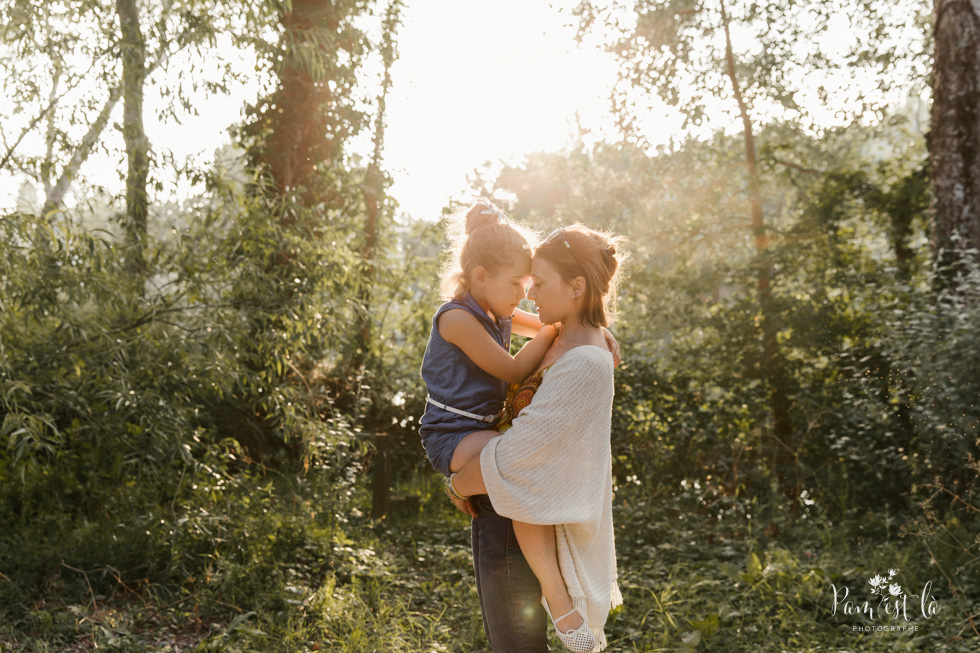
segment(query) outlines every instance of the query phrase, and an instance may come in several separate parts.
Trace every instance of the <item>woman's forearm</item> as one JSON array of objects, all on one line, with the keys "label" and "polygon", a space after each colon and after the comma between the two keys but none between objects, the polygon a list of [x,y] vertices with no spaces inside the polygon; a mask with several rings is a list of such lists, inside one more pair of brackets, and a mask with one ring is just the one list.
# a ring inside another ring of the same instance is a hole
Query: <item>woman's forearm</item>
[{"label": "woman's forearm", "polygon": [[479,454],[467,462],[454,477],[453,484],[456,490],[461,494],[465,496],[469,496],[481,494],[486,494],[486,489],[483,478]]}]

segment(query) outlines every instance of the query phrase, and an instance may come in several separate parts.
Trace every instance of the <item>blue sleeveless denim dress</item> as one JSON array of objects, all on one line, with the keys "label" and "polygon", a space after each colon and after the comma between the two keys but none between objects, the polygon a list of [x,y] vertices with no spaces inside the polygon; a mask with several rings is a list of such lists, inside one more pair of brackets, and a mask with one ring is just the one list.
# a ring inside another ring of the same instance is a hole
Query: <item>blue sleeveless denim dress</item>
[{"label": "blue sleeveless denim dress", "polygon": [[[512,326],[510,317],[493,320],[468,293],[462,299],[447,302],[438,309],[432,319],[431,331],[421,366],[421,375],[430,397],[441,404],[481,416],[495,416],[500,412],[507,394],[507,383],[482,370],[466,356],[460,348],[444,340],[439,332],[437,320],[447,310],[466,310],[477,318],[487,331],[505,350],[509,351]],[[494,428],[496,422],[486,422],[452,412],[427,402],[419,431],[428,459],[436,470],[448,476],[450,463],[456,447],[465,436],[472,432]]]}]

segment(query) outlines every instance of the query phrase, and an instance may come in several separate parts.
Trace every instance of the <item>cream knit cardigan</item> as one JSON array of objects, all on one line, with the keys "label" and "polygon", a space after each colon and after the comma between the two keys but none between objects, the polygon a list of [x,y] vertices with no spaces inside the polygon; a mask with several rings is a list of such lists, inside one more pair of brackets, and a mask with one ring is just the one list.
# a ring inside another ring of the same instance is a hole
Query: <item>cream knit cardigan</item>
[{"label": "cream knit cardigan", "polygon": [[555,524],[559,566],[574,604],[581,611],[599,642],[596,651],[605,647],[604,625],[610,610],[622,602],[617,577],[612,516],[612,489],[610,432],[613,391],[613,363],[611,353],[599,347],[589,345],[572,348],[548,369],[530,404],[524,408],[509,430],[487,443],[480,456],[481,470],[488,494],[497,513],[523,523]]}]

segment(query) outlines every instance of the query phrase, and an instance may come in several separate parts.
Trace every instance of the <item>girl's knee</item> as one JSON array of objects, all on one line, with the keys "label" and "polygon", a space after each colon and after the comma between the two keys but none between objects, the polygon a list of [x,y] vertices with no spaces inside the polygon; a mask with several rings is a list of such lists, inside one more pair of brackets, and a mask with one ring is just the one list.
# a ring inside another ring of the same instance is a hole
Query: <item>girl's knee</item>
[{"label": "girl's knee", "polygon": [[477,431],[469,434],[462,439],[455,449],[450,464],[450,472],[457,472],[471,460],[480,454],[482,450],[491,439],[500,435],[498,431]]}]

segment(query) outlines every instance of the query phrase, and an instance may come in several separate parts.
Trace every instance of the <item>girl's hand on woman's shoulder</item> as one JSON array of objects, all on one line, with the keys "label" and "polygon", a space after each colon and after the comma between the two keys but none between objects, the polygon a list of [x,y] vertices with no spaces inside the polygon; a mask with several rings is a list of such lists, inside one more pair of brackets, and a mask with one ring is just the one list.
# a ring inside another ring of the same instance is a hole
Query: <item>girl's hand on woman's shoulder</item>
[{"label": "girl's hand on woman's shoulder", "polygon": [[621,361],[620,350],[620,346],[618,342],[611,332],[606,328],[602,326],[602,333],[607,348],[613,356],[614,367],[618,367]]}]

